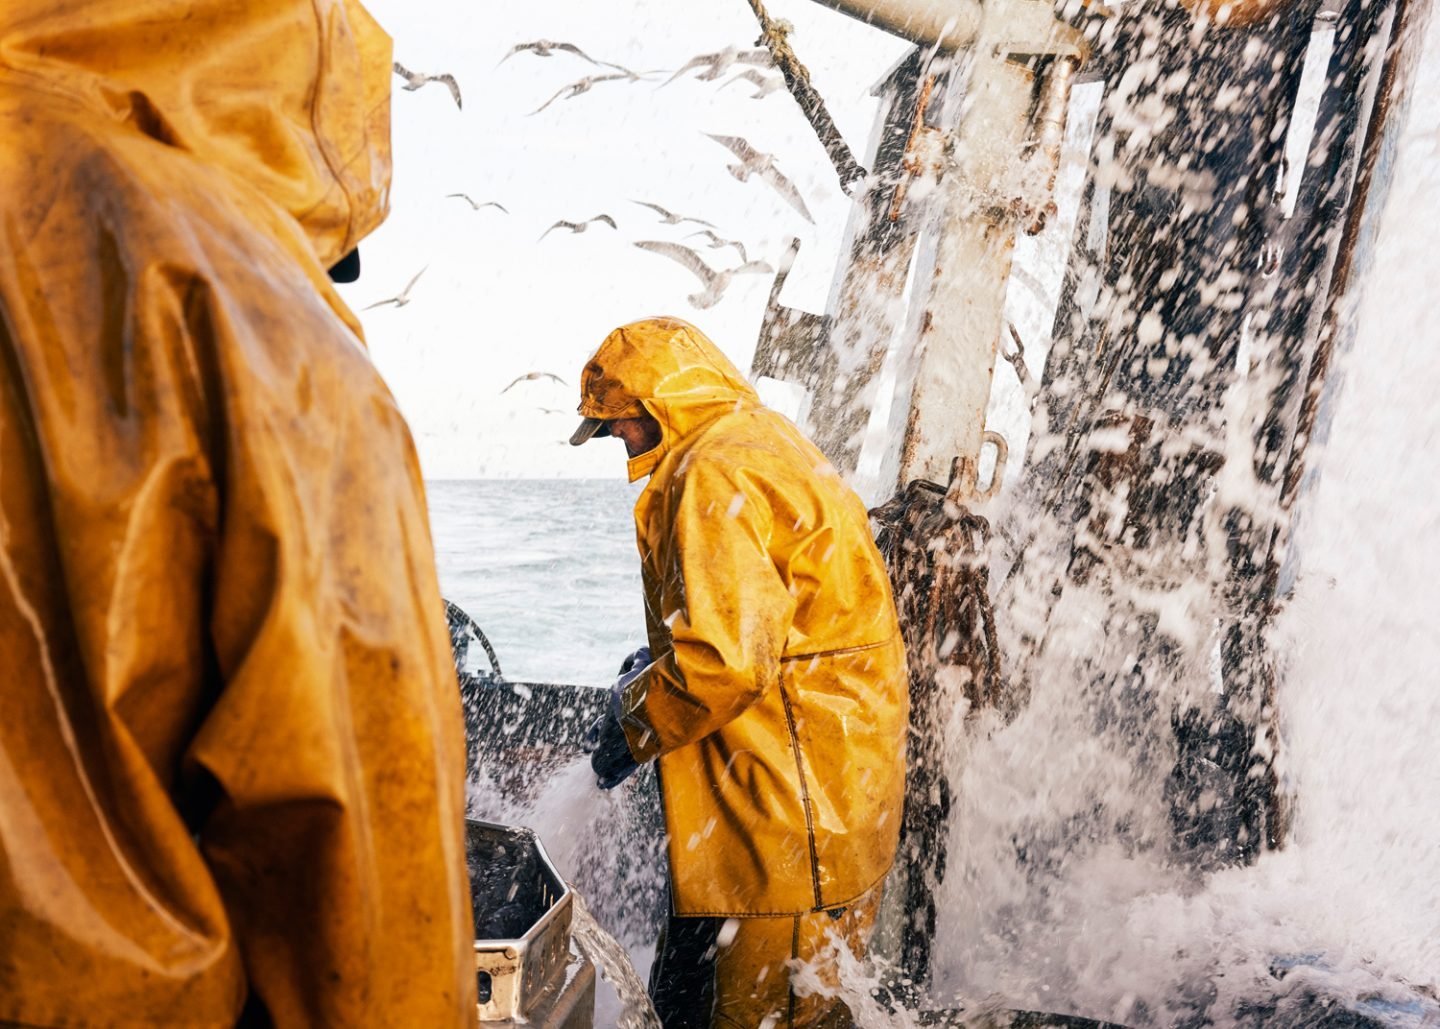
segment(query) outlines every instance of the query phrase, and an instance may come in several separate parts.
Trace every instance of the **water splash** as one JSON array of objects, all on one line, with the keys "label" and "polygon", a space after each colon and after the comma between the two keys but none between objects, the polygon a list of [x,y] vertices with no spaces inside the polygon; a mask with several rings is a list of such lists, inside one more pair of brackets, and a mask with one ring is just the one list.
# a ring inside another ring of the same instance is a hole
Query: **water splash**
[{"label": "water splash", "polygon": [[547,852],[566,880],[576,879],[587,849],[603,837],[605,826],[623,823],[623,808],[617,794],[598,790],[587,757],[577,757],[566,761],[553,771],[532,795],[489,787],[484,770],[471,781],[466,798],[469,816],[502,823],[524,824],[540,833]]},{"label": "water splash", "polygon": [[572,924],[572,938],[616,991],[622,1009],[615,1023],[619,1029],[660,1029],[661,1024],[648,995],[646,983],[636,972],[626,948],[600,926],[577,893]]},{"label": "water splash", "polygon": [[[1139,1026],[1286,1024],[1311,997],[1325,996],[1402,1024],[1434,1024],[1437,1012],[1422,999],[1440,989],[1440,883],[1434,875],[1440,832],[1432,813],[1440,796],[1440,759],[1425,727],[1440,723],[1440,696],[1433,686],[1440,645],[1431,620],[1440,568],[1436,484],[1440,479],[1440,414],[1433,401],[1440,379],[1432,312],[1423,301],[1434,275],[1434,226],[1440,223],[1440,136],[1432,122],[1440,87],[1440,21],[1432,21],[1423,73],[1374,261],[1347,316],[1356,332],[1317,487],[1303,502],[1298,585],[1270,643],[1281,656],[1281,723],[1288,755],[1281,771],[1298,804],[1292,842],[1251,865],[1202,875],[1170,849],[1164,770],[1174,762],[1167,725],[1173,706],[1213,688],[1205,662],[1210,610],[1180,595],[1158,611],[1145,591],[1144,569],[1102,569],[1110,576],[1066,593],[1057,606],[1023,594],[1007,607],[1007,654],[1043,624],[1045,643],[1033,666],[1030,704],[1013,722],[976,723],[954,738],[948,757],[956,797],[936,953],[942,956],[934,1002],[998,992],[1016,1006],[1075,1012]],[[1140,683],[1123,672],[1136,662],[1138,625],[1147,616],[1171,619],[1192,658]],[[1026,537],[1028,571],[1047,562],[1044,525]]]}]

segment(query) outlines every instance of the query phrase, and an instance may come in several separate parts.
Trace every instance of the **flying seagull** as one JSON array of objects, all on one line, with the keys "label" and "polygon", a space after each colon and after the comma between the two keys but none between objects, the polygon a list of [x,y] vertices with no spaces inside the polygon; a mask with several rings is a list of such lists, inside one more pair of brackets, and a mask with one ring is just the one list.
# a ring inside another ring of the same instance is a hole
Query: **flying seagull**
[{"label": "flying seagull", "polygon": [[526,43],[516,44],[496,65],[501,64],[517,54],[523,52],[532,52],[536,57],[547,58],[554,56],[555,52],[559,51],[573,54],[585,60],[593,65],[600,66],[605,63],[597,61],[573,44],[565,42],[556,42],[542,39]]},{"label": "flying seagull", "polygon": [[565,99],[571,99],[589,91],[592,87],[602,82],[622,80],[629,81],[641,81],[641,76],[629,70],[606,75],[588,76],[563,87],[541,106],[532,111],[530,115],[538,114],[558,100]]},{"label": "flying seagull", "polygon": [[785,84],[783,76],[779,75],[768,76],[757,69],[751,68],[729,79],[721,88],[743,81],[749,82],[758,88],[750,95],[750,99],[761,99],[782,88]]},{"label": "flying seagull", "polygon": [[364,310],[392,303],[395,307],[402,307],[410,302],[409,295],[410,291],[427,268],[428,264],[420,270],[406,285],[402,291],[396,296],[367,305]]},{"label": "flying seagull", "polygon": [[607,224],[613,229],[618,229],[616,222],[608,215],[602,213],[581,222],[574,222],[562,220],[558,221],[548,228],[537,241],[542,240],[551,232],[559,228],[565,228],[576,234],[585,232],[591,223],[600,222]]},{"label": "flying seagull", "polygon": [[757,273],[770,273],[774,270],[764,262],[747,262],[735,268],[717,271],[706,265],[697,252],[681,244],[662,241],[637,241],[634,245],[639,248],[668,257],[684,266],[700,279],[705,289],[686,298],[697,309],[709,308],[719,302],[733,277],[738,274]]},{"label": "flying seagull", "polygon": [[809,222],[814,223],[813,217],[809,211],[798,189],[775,165],[773,156],[759,151],[743,138],[706,133],[709,138],[726,147],[738,158],[740,163],[727,166],[727,170],[739,181],[745,182],[753,175],[757,175],[774,189]]},{"label": "flying seagull", "polygon": [[447,85],[456,104],[458,109],[463,109],[461,93],[458,84],[453,76],[447,73],[436,75],[412,72],[398,62],[393,62],[394,72],[406,80],[406,85],[401,87],[407,91],[414,91],[431,82],[440,82]]},{"label": "flying seagull", "polygon": [[540,371],[533,371],[521,375],[516,378],[508,385],[500,391],[502,395],[520,383],[548,378],[563,386],[568,384],[556,374]]},{"label": "flying seagull", "polygon": [[607,67],[627,72],[631,70],[612,62],[596,60],[578,47],[570,43],[545,40],[537,40],[532,42],[517,44],[497,63],[497,67],[520,52],[532,52],[536,57],[548,58],[554,56],[557,51],[573,54],[598,67]]},{"label": "flying seagull", "polygon": [[692,69],[704,66],[705,71],[696,76],[697,80],[710,81],[720,77],[733,66],[738,63],[764,67],[773,67],[773,60],[768,50],[763,48],[744,50],[732,46],[715,53],[697,55],[675,72],[662,85],[668,85]]},{"label": "flying seagull", "polygon": [[713,228],[713,223],[700,219],[676,214],[654,203],[632,200],[631,202],[651,209],[659,215],[662,224],[675,225],[687,221]]},{"label": "flying seagull", "polygon": [[686,238],[697,236],[705,236],[710,240],[709,249],[718,249],[728,246],[735,248],[742,262],[748,262],[748,257],[744,245],[740,241],[724,239],[709,229],[703,229],[689,234]]},{"label": "flying seagull", "polygon": [[462,193],[446,194],[446,198],[460,198],[464,200],[471,206],[473,210],[478,211],[485,207],[494,207],[507,214],[511,213],[500,203],[493,201],[478,203],[471,198],[468,194]]}]

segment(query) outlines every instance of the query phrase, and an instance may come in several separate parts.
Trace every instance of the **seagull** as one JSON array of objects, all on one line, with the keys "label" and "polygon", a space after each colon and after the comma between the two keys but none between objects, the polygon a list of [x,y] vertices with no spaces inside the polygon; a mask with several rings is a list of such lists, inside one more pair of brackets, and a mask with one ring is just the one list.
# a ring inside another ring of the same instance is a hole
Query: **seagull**
[{"label": "seagull", "polygon": [[456,104],[458,109],[463,109],[461,93],[458,84],[453,76],[447,73],[436,75],[421,73],[411,72],[398,62],[393,62],[393,68],[395,73],[406,79],[406,85],[402,88],[408,91],[415,91],[430,82],[440,82],[447,85]]},{"label": "seagull", "polygon": [[662,224],[675,225],[687,221],[713,228],[713,223],[700,219],[676,214],[654,203],[632,200],[631,202],[651,209],[660,215]]},{"label": "seagull", "polygon": [[686,238],[703,235],[710,240],[709,249],[717,249],[729,246],[735,248],[742,262],[748,262],[748,257],[744,245],[740,241],[723,239],[707,228],[689,234]]},{"label": "seagull", "polygon": [[502,395],[520,383],[527,381],[533,381],[548,378],[563,386],[569,385],[563,379],[552,373],[540,371],[533,371],[520,375],[500,391]]},{"label": "seagull", "polygon": [[[630,73],[629,68],[607,61],[598,61],[573,44],[546,40],[537,40],[529,43],[517,44],[497,63],[497,67],[518,53],[525,52],[532,52],[538,57],[546,58],[554,56],[556,51],[571,53],[598,67],[607,67]],[[648,72],[640,74],[652,74]]]},{"label": "seagull", "polygon": [[606,63],[597,61],[591,57],[578,47],[572,44],[564,42],[556,42],[542,39],[527,43],[517,44],[497,63],[497,67],[520,52],[533,52],[537,57],[546,58],[552,57],[556,51],[571,53],[585,60],[593,65],[600,66]]},{"label": "seagull", "polygon": [[769,51],[765,48],[744,50],[731,46],[719,52],[694,56],[661,85],[668,85],[693,68],[706,67],[705,71],[695,77],[701,81],[710,81],[720,77],[736,63],[768,67],[773,67],[773,60]]},{"label": "seagull", "polygon": [[606,75],[586,77],[563,87],[542,105],[530,113],[530,115],[538,114],[556,101],[562,99],[571,99],[589,91],[594,85],[608,81],[624,80],[629,81],[641,81],[641,75],[627,70]]},{"label": "seagull", "polygon": [[745,182],[753,175],[757,175],[773,188],[807,220],[813,224],[814,220],[796,186],[774,165],[774,157],[756,150],[748,141],[741,137],[725,136],[705,133],[713,140],[728,148],[741,162],[727,166],[727,170],[739,181]]},{"label": "seagull", "polygon": [[570,413],[562,409],[557,409],[545,407],[537,407],[536,410],[546,414],[568,414]]},{"label": "seagull", "polygon": [[478,211],[485,207],[494,207],[507,214],[511,213],[500,203],[493,201],[478,203],[471,198],[468,194],[462,193],[446,194],[446,198],[459,198],[463,199],[471,206],[473,210]]},{"label": "seagull", "polygon": [[565,228],[570,229],[572,233],[577,234],[585,232],[591,223],[600,222],[607,224],[613,229],[619,229],[616,223],[609,215],[601,213],[582,222],[573,222],[562,220],[558,221],[547,229],[537,241],[542,240],[551,232],[559,228]]},{"label": "seagull", "polygon": [[719,302],[733,277],[738,274],[757,273],[772,273],[773,269],[764,262],[747,262],[735,268],[717,271],[706,265],[695,250],[680,244],[661,241],[637,241],[634,245],[638,248],[666,256],[679,263],[698,277],[705,288],[700,292],[690,295],[687,299],[697,309],[709,308]]},{"label": "seagull", "polygon": [[783,75],[768,76],[757,69],[751,68],[729,79],[721,88],[724,88],[741,81],[748,81],[758,88],[750,95],[750,99],[761,99],[780,89],[786,85]]},{"label": "seagull", "polygon": [[418,271],[397,296],[376,302],[366,306],[363,310],[367,310],[387,304],[392,304],[396,307],[402,307],[410,302],[409,292],[428,267],[428,265]]}]

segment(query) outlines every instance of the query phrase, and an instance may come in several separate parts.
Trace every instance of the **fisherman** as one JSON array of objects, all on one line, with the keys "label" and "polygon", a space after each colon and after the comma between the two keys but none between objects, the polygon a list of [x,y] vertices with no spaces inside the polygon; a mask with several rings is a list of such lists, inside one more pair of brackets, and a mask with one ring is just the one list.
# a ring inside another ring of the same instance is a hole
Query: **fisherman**
[{"label": "fisherman", "polygon": [[390,41],[354,0],[195,5],[187,0],[5,0],[0,14],[0,556],[0,1025],[471,1026],[475,1021],[473,946],[463,835],[464,736],[415,450],[405,423],[361,344],[360,327],[325,274],[384,218],[389,182]]},{"label": "fisherman", "polygon": [[630,481],[651,477],[635,508],[650,646],[621,676],[609,711],[591,730],[592,764],[602,788],[614,788],[641,764],[658,757],[668,842],[671,910],[652,969],[650,992],[665,1027],[849,1025],[844,1002],[795,989],[794,973],[806,966],[834,993],[838,947],[863,956],[900,830],[908,699],[904,651],[884,565],[871,539],[865,507],[815,447],[788,420],[764,407],[739,372],[697,328],[663,317],[627,325],[610,333],[583,370],[576,445],[605,434],[625,441]]}]

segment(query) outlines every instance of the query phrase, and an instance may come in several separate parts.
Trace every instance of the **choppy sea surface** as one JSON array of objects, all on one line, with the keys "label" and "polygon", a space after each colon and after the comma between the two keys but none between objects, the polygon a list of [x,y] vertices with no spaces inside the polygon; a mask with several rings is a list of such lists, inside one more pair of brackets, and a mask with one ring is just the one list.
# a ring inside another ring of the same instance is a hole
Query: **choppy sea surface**
[{"label": "choppy sea surface", "polygon": [[609,686],[624,656],[645,642],[640,577],[632,510],[641,487],[614,480],[435,480],[426,484],[442,592],[470,614],[493,644],[506,678]]}]

